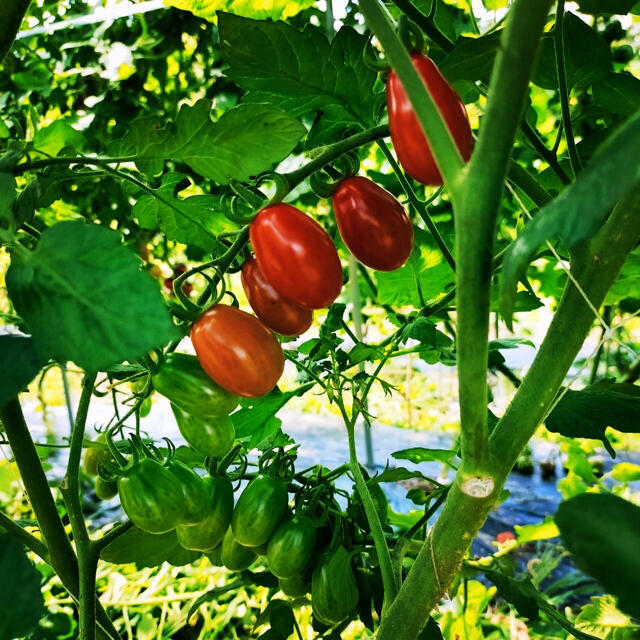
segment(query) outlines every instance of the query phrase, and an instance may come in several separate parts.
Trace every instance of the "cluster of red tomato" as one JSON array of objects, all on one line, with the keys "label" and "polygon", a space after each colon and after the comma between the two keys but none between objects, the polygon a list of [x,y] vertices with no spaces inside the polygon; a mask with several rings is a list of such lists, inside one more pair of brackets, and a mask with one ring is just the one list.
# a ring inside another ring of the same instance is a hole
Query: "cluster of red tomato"
[{"label": "cluster of red tomato", "polygon": [[[336,248],[329,235],[315,220],[289,204],[279,203],[262,208],[250,225],[250,239],[255,256],[245,263],[242,269],[242,282],[249,302],[257,318],[233,307],[221,304],[213,306],[192,327],[191,338],[202,367],[221,387],[240,396],[258,397],[267,393],[275,386],[283,371],[284,359],[280,345],[272,331],[287,336],[299,336],[311,326],[313,310],[328,307],[339,295],[343,284],[342,268]],[[405,264],[413,248],[413,229],[407,214],[395,197],[367,178],[355,176],[340,180],[332,194],[332,202],[339,231],[346,246],[361,263],[375,270],[392,271]],[[397,75],[392,71],[387,83],[387,100],[392,141],[400,162],[410,176],[427,185],[442,185],[442,179],[426,138]],[[466,111],[458,96],[428,57],[422,54],[413,54],[412,58],[453,136],[463,158],[467,160],[471,154],[472,136]]]}]

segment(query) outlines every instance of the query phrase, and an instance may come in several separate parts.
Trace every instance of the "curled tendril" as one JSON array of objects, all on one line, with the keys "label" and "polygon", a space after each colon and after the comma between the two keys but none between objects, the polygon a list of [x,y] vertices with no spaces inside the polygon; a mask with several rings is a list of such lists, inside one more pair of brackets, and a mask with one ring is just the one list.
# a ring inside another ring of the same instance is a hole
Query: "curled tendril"
[{"label": "curled tendril", "polygon": [[259,175],[255,182],[255,187],[257,188],[268,182],[272,182],[276,188],[274,194],[269,201],[269,205],[278,203],[282,201],[284,197],[288,194],[291,188],[288,178],[285,175],[274,172],[267,172]]},{"label": "curled tendril", "polygon": [[235,193],[243,199],[254,209],[258,210],[265,206],[267,199],[259,189],[248,187],[237,181],[231,181],[230,186]]},{"label": "curled tendril", "polygon": [[316,195],[322,198],[330,198],[339,182],[339,180],[333,180],[324,169],[320,170],[315,172],[309,177],[309,183],[311,188]]},{"label": "curled tendril", "polygon": [[421,29],[404,14],[402,14],[398,21],[398,34],[405,46],[411,53],[420,52],[424,49],[424,35]]},{"label": "curled tendril", "polygon": [[355,150],[351,150],[340,156],[334,163],[335,167],[341,172],[344,177],[350,177],[356,175],[360,168],[360,159],[357,152]]}]

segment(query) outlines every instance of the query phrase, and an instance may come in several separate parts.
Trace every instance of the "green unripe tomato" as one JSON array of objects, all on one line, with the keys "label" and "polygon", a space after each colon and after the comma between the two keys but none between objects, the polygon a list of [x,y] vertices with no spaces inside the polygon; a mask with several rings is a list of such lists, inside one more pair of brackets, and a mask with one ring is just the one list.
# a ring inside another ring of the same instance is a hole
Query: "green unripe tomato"
[{"label": "green unripe tomato", "polygon": [[225,477],[215,477],[204,480],[207,495],[203,503],[207,511],[206,518],[194,525],[177,525],[176,532],[179,542],[184,548],[197,551],[208,552],[219,545],[230,525],[234,502],[232,485],[229,479]]},{"label": "green unripe tomato", "polygon": [[202,419],[185,412],[175,405],[171,405],[180,432],[189,446],[204,456],[220,458],[230,451],[235,439],[235,429],[230,416],[224,415]]},{"label": "green unripe tomato", "polygon": [[253,550],[238,543],[230,527],[225,534],[222,542],[221,551],[221,558],[225,567],[233,571],[240,571],[248,568],[255,560],[257,556]]},{"label": "green unripe tomato", "polygon": [[206,553],[207,557],[213,566],[219,566],[219,567],[223,566],[222,555],[221,556],[222,550],[222,546],[218,545],[213,549]]},{"label": "green unripe tomato", "polygon": [[312,604],[314,615],[323,622],[329,625],[338,624],[351,615],[356,609],[358,602],[359,594],[355,577],[351,564],[351,558],[349,553],[342,545],[337,548],[322,555],[314,569],[312,579]]},{"label": "green unripe tomato", "polygon": [[174,352],[167,355],[152,378],[154,388],[185,412],[200,418],[227,415],[237,407],[239,400],[237,396],[221,388],[205,373],[196,357],[192,355]]},{"label": "green unripe tomato", "polygon": [[282,592],[287,596],[293,598],[297,598],[305,596],[311,589],[311,585],[308,581],[304,580],[302,576],[298,575],[293,577],[284,579],[282,578],[279,579],[279,585]]},{"label": "green unripe tomato", "polygon": [[287,509],[288,497],[287,487],[283,481],[267,476],[259,475],[250,482],[244,490],[239,498],[232,517],[232,528],[237,541],[244,546],[253,547],[258,547],[268,542],[271,536],[282,520]]},{"label": "green unripe tomato", "polygon": [[207,516],[209,509],[207,500],[208,498],[208,489],[203,479],[192,469],[183,463],[175,459],[166,464],[169,470],[175,477],[178,484],[182,491],[184,503],[184,507],[181,524],[186,525],[193,525],[201,521]]},{"label": "green unripe tomato", "polygon": [[158,462],[149,458],[144,458],[127,470],[124,476],[120,477],[117,482],[119,496],[124,511],[137,527],[149,533],[164,533],[174,528],[181,520],[184,508],[184,500],[182,491],[174,475],[166,468]]},{"label": "green unripe tomato", "polygon": [[94,476],[98,476],[98,468],[100,464],[113,460],[113,457],[106,443],[106,438],[104,434],[101,434],[97,439],[93,446],[87,447],[85,450],[83,460],[83,470],[89,475]]},{"label": "green unripe tomato", "polygon": [[276,577],[285,579],[294,577],[302,572],[312,558],[315,549],[316,537],[316,530],[309,517],[297,515],[281,524],[276,530],[269,541],[267,559],[269,568]]},{"label": "green unripe tomato", "polygon": [[94,487],[94,491],[97,497],[101,500],[109,500],[115,497],[118,493],[117,481],[108,481],[98,476],[96,479]]}]

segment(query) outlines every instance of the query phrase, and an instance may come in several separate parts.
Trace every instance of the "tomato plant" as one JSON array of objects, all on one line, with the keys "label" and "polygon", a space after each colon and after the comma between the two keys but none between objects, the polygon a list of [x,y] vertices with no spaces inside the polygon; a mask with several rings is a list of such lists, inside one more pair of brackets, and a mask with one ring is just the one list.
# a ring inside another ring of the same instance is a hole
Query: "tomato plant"
[{"label": "tomato plant", "polygon": [[404,640],[521,635],[532,639],[632,637],[640,632],[636,559],[640,541],[638,430],[639,192],[640,140],[637,4],[630,0],[425,2],[369,0],[206,3],[189,0],[98,6],[74,0],[4,2],[0,31],[0,442],[0,557],[11,602],[0,615],[0,636],[10,638],[239,637]]}]

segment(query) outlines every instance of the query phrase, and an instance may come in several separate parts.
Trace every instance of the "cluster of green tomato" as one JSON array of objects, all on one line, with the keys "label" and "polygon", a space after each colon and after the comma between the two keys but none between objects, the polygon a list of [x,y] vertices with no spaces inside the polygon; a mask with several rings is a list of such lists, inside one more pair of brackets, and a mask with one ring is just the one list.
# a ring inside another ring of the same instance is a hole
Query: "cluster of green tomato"
[{"label": "cluster of green tomato", "polygon": [[[96,495],[111,499],[117,492],[124,510],[135,526],[148,533],[159,534],[174,530],[183,548],[206,554],[213,563],[235,571],[245,570],[262,555],[269,570],[278,578],[282,593],[293,598],[301,598],[310,592],[315,617],[327,624],[337,624],[354,613],[358,605],[359,593],[353,559],[362,549],[342,535],[343,518],[330,516],[330,508],[339,513],[339,507],[333,496],[333,484],[314,480],[296,485],[291,484],[294,474],[293,457],[279,449],[268,452],[260,459],[258,474],[227,473],[227,469],[238,457],[240,446],[234,446],[234,429],[229,414],[237,406],[238,398],[220,388],[202,369],[194,356],[176,353],[168,355],[152,378],[154,388],[171,401],[181,433],[190,446],[205,457],[209,473],[205,478],[176,458],[170,442],[168,455],[161,455],[157,448],[134,435],[130,439],[128,461],[111,441],[85,451],[84,467],[87,472],[96,475]],[[361,528],[368,529],[361,504],[353,498],[349,515]],[[250,479],[235,503],[232,477]],[[379,512],[386,517],[386,497],[379,491],[384,502]],[[292,507],[289,500],[289,489],[297,495]],[[105,496],[101,488],[107,484],[111,489]]]}]

